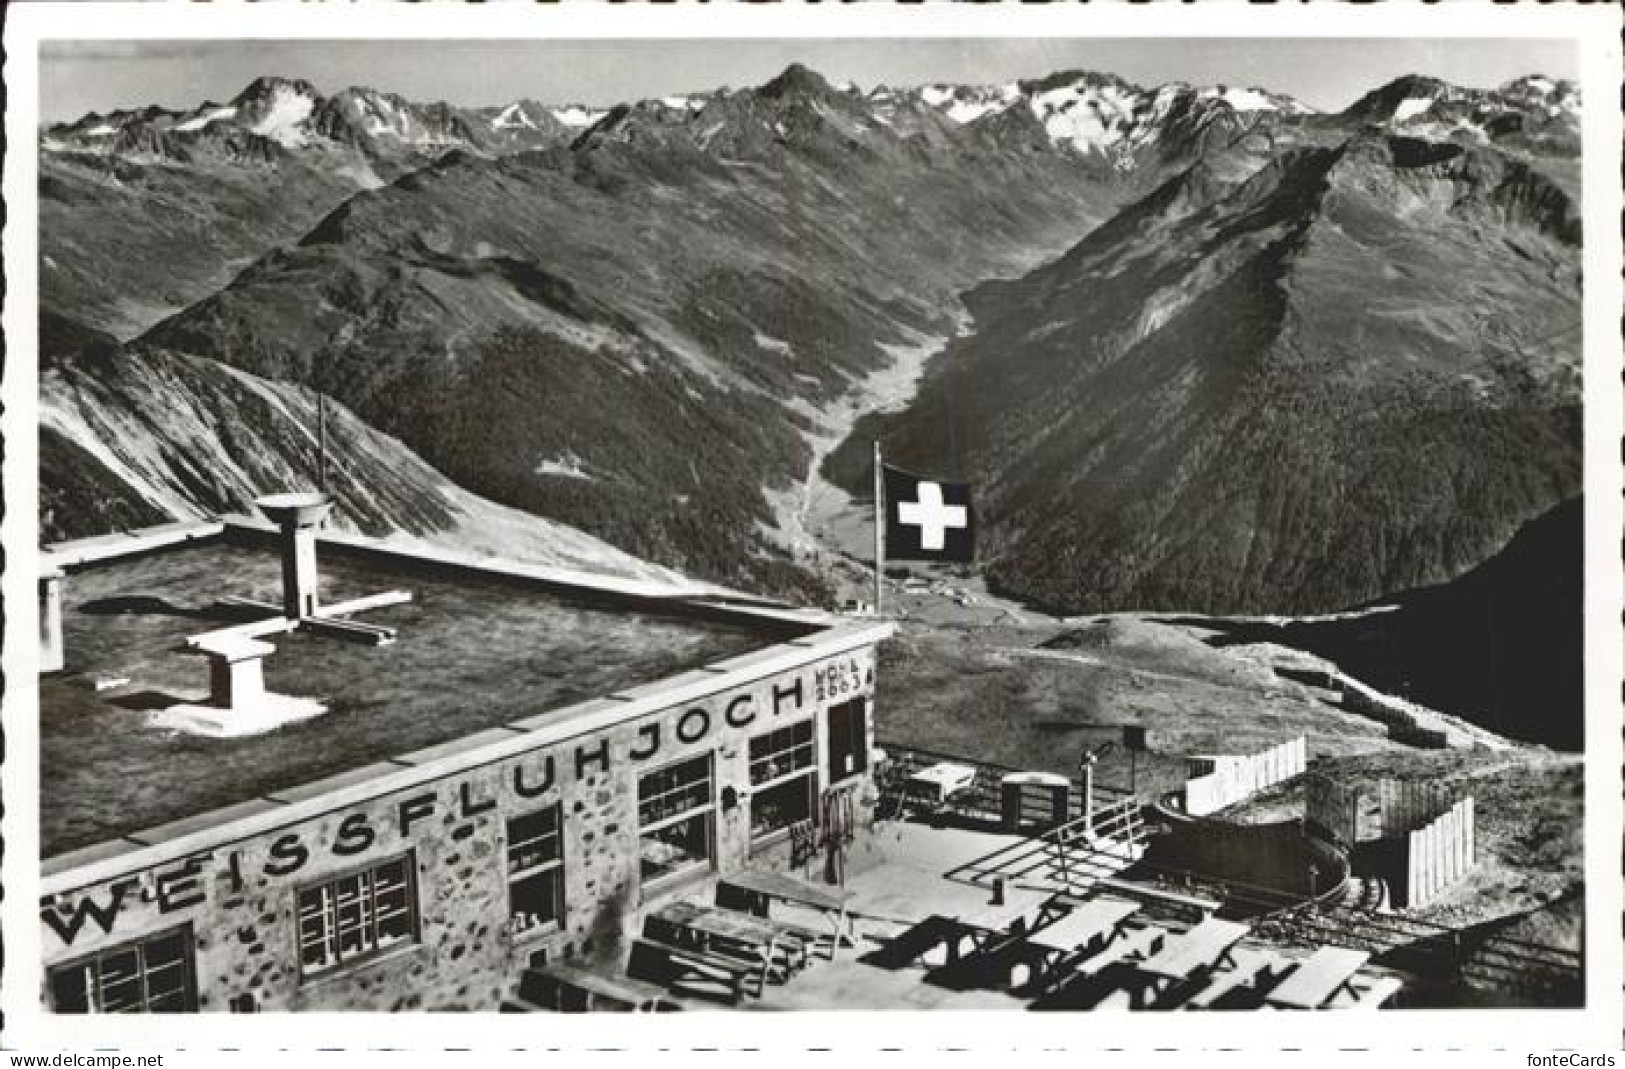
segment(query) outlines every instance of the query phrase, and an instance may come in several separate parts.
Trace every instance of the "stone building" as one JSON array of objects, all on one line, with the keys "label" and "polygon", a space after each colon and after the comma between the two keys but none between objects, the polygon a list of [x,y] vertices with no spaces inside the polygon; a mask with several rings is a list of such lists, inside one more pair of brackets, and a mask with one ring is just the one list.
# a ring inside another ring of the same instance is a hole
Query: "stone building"
[{"label": "stone building", "polygon": [[747,866],[820,877],[831,850],[818,831],[830,810],[866,812],[877,648],[890,626],[593,576],[323,536],[315,542],[286,515],[282,531],[246,520],[177,526],[50,547],[42,563],[41,782],[43,1001],[56,1012],[497,1009],[527,963],[568,958],[616,965],[646,910]]}]

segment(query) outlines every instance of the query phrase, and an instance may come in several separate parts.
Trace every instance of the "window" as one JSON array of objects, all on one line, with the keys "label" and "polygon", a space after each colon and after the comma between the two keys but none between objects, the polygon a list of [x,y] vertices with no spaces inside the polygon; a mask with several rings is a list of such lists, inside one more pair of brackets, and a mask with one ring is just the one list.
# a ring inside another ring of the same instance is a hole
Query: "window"
[{"label": "window", "polygon": [[411,854],[299,891],[299,933],[303,974],[308,977],[321,975],[350,965],[416,938],[417,919]]},{"label": "window", "polygon": [[712,815],[714,810],[711,756],[707,754],[642,775],[639,780],[640,868],[644,883],[659,880],[710,861]]},{"label": "window", "polygon": [[516,934],[536,932],[559,925],[563,919],[563,862],[560,807],[556,805],[511,819],[507,823],[507,868],[510,908],[510,928]]},{"label": "window", "polygon": [[760,839],[785,829],[795,823],[813,819],[817,782],[813,720],[807,720],[758,735],[750,740],[751,824],[753,839]]},{"label": "window", "polygon": [[191,1012],[198,1010],[190,929],[182,927],[100,952],[91,957],[52,969],[49,975],[53,1009],[61,1013]]},{"label": "window", "polygon": [[828,708],[828,731],[829,775],[833,783],[866,771],[868,766],[868,719],[865,699],[859,698]]}]

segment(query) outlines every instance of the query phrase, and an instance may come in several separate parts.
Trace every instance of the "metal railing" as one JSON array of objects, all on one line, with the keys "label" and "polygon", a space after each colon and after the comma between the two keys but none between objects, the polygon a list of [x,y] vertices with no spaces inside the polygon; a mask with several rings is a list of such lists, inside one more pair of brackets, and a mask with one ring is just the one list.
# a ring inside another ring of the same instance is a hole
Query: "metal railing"
[{"label": "metal railing", "polygon": [[[1071,782],[1067,821],[950,870],[946,878],[988,886],[999,879],[1081,894],[1090,892],[1098,879],[1117,875],[1132,863],[1135,881],[1181,894],[1199,894],[1220,900],[1222,913],[1247,920],[1261,937],[1310,946],[1330,944],[1369,950],[1375,962],[1433,980],[1491,988],[1552,1005],[1580,1004],[1584,986],[1584,957],[1580,951],[1502,936],[1485,936],[1402,915],[1366,909],[1338,900],[1347,877],[1308,896],[1127,857],[1112,844],[1142,844],[1147,834],[1141,801],[1122,790],[1096,785],[1093,827],[1086,829],[1081,782]],[[889,784],[881,783],[883,797],[920,769],[944,761],[975,768],[978,775],[954,809],[967,817],[998,823],[1002,808],[1001,780],[1017,768],[895,743],[882,743],[890,759]]]},{"label": "metal railing", "polygon": [[[971,786],[956,795],[954,809],[964,815],[996,821],[1002,816],[1002,780],[1007,775],[1031,770],[934,751],[926,748],[879,740],[878,745],[886,751],[888,759],[886,773],[877,777],[877,784],[883,796],[901,797],[907,779],[916,772],[935,764],[946,762],[973,768],[976,774]],[[1071,778],[1067,806],[1067,821],[1076,820],[1084,815],[1082,782]],[[1022,822],[1053,826],[1048,809],[1024,798],[1021,809]],[[1093,791],[1096,804],[1115,804],[1132,799],[1133,795],[1119,788],[1094,784]]]}]

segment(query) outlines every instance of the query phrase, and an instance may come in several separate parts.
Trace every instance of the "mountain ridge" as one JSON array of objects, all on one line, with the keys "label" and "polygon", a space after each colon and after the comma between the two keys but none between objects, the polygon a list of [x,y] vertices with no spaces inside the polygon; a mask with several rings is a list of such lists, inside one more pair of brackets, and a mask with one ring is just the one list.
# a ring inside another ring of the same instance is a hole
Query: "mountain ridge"
[{"label": "mountain ridge", "polygon": [[[319,99],[308,83],[259,80],[227,106],[132,112],[91,148],[63,140],[111,123],[92,116],[42,133],[42,314],[130,341],[129,353],[207,361],[328,393],[463,488],[611,539],[638,556],[725,582],[818,598],[818,586],[783,549],[768,497],[801,480],[821,409],[888,360],[889,347],[951,332],[960,298],[1025,352],[1054,344],[1017,326],[1022,318],[1100,350],[1124,389],[1157,368],[1156,396],[1179,407],[1191,373],[1228,384],[1204,404],[1222,407],[1261,397],[1304,359],[1302,327],[1323,315],[1312,302],[1275,294],[1279,273],[1303,259],[1324,276],[1304,293],[1335,294],[1339,242],[1391,240],[1419,265],[1431,255],[1390,218],[1396,208],[1439,223],[1439,239],[1471,251],[1486,288],[1553,323],[1568,315],[1560,290],[1575,278],[1562,251],[1580,241],[1565,127],[1574,117],[1561,82],[1524,78],[1494,91],[1439,92],[1429,124],[1362,133],[1372,115],[1321,114],[1264,91],[1167,85],[1146,91],[1114,76],[1065,71],[987,94],[841,87],[795,65],[763,86],[642,100],[595,114],[521,102],[475,110],[423,105],[357,87]],[[1460,296],[1435,286],[1439,313],[1403,299],[1372,255],[1340,284],[1371,287],[1394,305],[1382,329],[1483,380],[1489,394],[1457,398],[1476,419],[1514,396],[1511,351],[1524,333],[1509,317],[1473,328],[1493,340],[1489,373],[1456,352],[1468,333],[1411,321],[1462,316]],[[1078,363],[1055,354],[1001,372],[1030,391],[1026,423],[1077,424]],[[1116,432],[1119,457],[1140,431],[1110,419],[1080,439],[1048,433],[1041,468],[1066,486]],[[999,491],[993,500],[1014,519],[990,543],[1004,555],[1016,534],[1072,524],[1032,491]],[[1150,448],[1121,468],[1190,480],[1194,461]],[[1083,301],[1095,318],[1080,335],[1053,302],[1078,299],[1103,282],[1118,304]],[[1315,172],[1362,169],[1336,188],[1337,214],[1317,201]],[[106,278],[89,251],[109,233],[131,254]],[[186,238],[212,224],[208,210],[229,219],[212,260]],[[1486,543],[1469,550],[1390,575],[1412,579],[1461,566]],[[1073,537],[1053,534],[1033,559],[1073,560]],[[1520,517],[1548,492],[1524,490],[1493,506]],[[1546,360],[1529,389],[1562,392],[1564,370]],[[1026,595],[1018,563],[1001,555],[993,576]],[[1488,265],[1482,251],[1492,236],[1518,266]],[[937,363],[951,369],[980,343],[962,339]],[[1229,336],[1230,357],[1183,358]],[[1326,400],[1304,394],[1308,418],[1330,419]],[[1155,528],[1175,522],[1166,502],[1143,518]],[[209,209],[181,223],[180,205],[200,198]],[[1269,329],[1293,344],[1248,348]],[[1332,590],[1361,594],[1389,572]],[[1188,264],[1156,251],[1171,234]],[[703,442],[708,471],[683,458]],[[1387,184],[1388,202],[1363,189],[1364,180]],[[1335,348],[1337,332],[1309,332]],[[1517,125],[1500,116],[1533,108]]]}]

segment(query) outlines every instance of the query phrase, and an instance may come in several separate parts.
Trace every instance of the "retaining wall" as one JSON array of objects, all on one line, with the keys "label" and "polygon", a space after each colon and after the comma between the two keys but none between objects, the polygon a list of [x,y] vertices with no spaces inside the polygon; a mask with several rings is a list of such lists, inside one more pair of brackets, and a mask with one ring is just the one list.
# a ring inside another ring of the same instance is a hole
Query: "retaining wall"
[{"label": "retaining wall", "polygon": [[1303,898],[1339,886],[1347,877],[1347,861],[1334,849],[1305,835],[1301,820],[1276,824],[1242,825],[1213,820],[1196,820],[1178,823],[1149,840],[1145,861],[1156,866],[1181,870],[1227,882],[1250,885]]},{"label": "retaining wall", "polygon": [[1387,725],[1389,737],[1395,741],[1421,748],[1447,748],[1450,743],[1449,735],[1442,729],[1423,727],[1406,702],[1382,693],[1346,676],[1339,678],[1344,708]]}]

